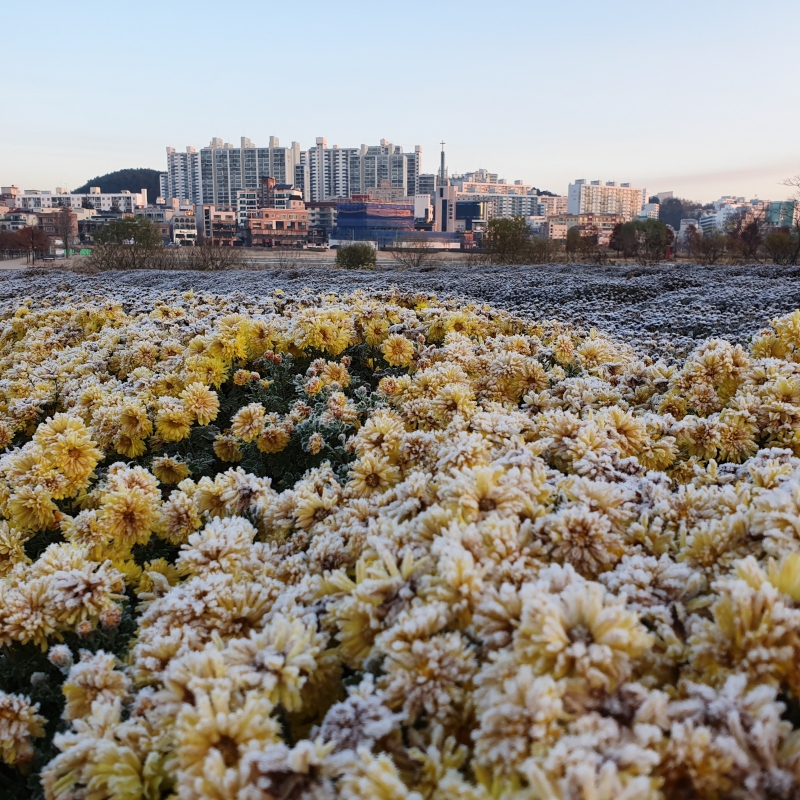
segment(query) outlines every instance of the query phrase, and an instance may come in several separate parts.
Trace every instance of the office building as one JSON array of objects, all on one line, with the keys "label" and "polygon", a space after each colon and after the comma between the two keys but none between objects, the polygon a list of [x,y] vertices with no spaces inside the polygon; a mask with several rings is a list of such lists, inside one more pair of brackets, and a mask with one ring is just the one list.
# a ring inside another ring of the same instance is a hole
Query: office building
[{"label": "office building", "polygon": [[793,200],[779,201],[768,202],[764,204],[764,219],[767,225],[778,227],[790,227],[796,224],[800,221],[800,203]]},{"label": "office building", "polygon": [[414,205],[387,204],[366,202],[338,202],[337,207],[337,224],[330,239],[342,243],[357,241],[374,241],[381,247],[393,244],[396,240],[412,233],[415,228]]},{"label": "office building", "polygon": [[646,190],[632,187],[629,183],[603,182],[599,180],[588,182],[582,178],[569,185],[568,192],[568,213],[572,215],[589,213],[603,215],[614,214],[618,216],[622,222],[627,222],[637,218],[646,200]]}]

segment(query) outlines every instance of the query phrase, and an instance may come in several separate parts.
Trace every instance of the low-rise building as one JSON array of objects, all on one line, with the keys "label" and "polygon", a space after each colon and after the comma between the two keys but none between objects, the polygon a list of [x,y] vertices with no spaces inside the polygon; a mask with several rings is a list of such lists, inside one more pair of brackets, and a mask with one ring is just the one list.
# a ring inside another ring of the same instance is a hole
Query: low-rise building
[{"label": "low-rise building", "polygon": [[638,215],[640,219],[658,219],[660,212],[660,203],[647,203],[643,205],[639,215]]},{"label": "low-rise building", "polygon": [[472,231],[476,232],[485,230],[488,220],[488,212],[487,203],[471,201],[464,201],[457,199],[455,209],[455,230],[460,232],[465,231]]},{"label": "low-rise building", "polygon": [[69,193],[64,189],[59,189],[55,192],[34,190],[25,190],[14,195],[15,208],[36,211],[40,211],[63,206],[71,207],[75,209],[89,207],[101,212],[114,211],[133,213],[135,209],[147,206],[147,190],[143,189],[136,194],[126,190],[115,193],[102,193],[99,187],[90,187],[89,193]]},{"label": "low-rise building", "polygon": [[60,221],[61,209],[54,209],[50,211],[41,212],[36,215],[38,219],[38,226],[49,236],[53,239],[57,239],[61,246],[71,246],[78,235],[78,215],[71,211],[69,212],[70,220],[70,241],[66,242],[61,241]]},{"label": "low-rise building", "polygon": [[302,201],[293,201],[293,205],[286,209],[270,208],[259,209],[251,213],[246,221],[244,230],[245,242],[248,246],[292,246],[305,244],[308,237],[309,214]]},{"label": "low-rise building", "polygon": [[172,240],[175,244],[184,245],[195,245],[197,237],[197,230],[196,217],[192,214],[178,213],[173,216],[171,222],[171,232]]},{"label": "low-rise building", "polygon": [[337,224],[338,214],[336,201],[318,201],[306,203],[306,208],[308,212],[309,241],[314,244],[326,244]]},{"label": "low-rise building", "polygon": [[88,217],[78,219],[78,225],[79,239],[82,244],[89,244],[93,242],[96,234],[111,222],[124,218],[122,214],[117,212],[106,212],[104,213],[95,213]]},{"label": "low-rise building", "polygon": [[[367,202],[339,202],[337,225],[330,238],[339,242],[370,241],[382,246],[391,246],[398,238],[402,239],[415,230],[414,205],[387,204]],[[455,208],[453,207],[452,222],[455,229]]]},{"label": "low-rise building", "polygon": [[526,218],[526,221],[530,230],[536,236],[543,236],[545,227],[548,219],[545,215],[531,215]]},{"label": "low-rise building", "polygon": [[259,192],[254,189],[241,189],[236,191],[236,203],[237,223],[241,231],[244,231],[248,219],[251,213],[257,211],[261,204],[259,200]]},{"label": "low-rise building", "polygon": [[196,214],[198,231],[202,231],[203,238],[211,245],[232,246],[237,242],[237,212],[229,207],[220,207],[213,205],[202,205]]},{"label": "low-rise building", "polygon": [[14,232],[23,228],[30,227],[37,227],[39,220],[37,214],[21,211],[14,210],[6,213],[0,219],[0,230]]}]

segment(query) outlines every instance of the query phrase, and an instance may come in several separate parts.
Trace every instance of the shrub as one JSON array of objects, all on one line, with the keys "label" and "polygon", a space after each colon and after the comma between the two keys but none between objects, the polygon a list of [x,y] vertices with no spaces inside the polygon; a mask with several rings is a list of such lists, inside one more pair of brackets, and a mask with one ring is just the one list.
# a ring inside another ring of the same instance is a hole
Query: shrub
[{"label": "shrub", "polygon": [[335,262],[336,266],[347,269],[375,269],[376,261],[377,256],[376,251],[371,245],[365,242],[356,242],[349,245],[341,246],[338,248]]}]

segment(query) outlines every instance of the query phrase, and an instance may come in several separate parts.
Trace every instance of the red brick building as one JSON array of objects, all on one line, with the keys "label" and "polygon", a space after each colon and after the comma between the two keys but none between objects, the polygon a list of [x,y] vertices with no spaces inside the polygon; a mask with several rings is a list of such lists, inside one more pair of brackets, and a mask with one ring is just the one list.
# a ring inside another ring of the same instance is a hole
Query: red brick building
[{"label": "red brick building", "polygon": [[308,235],[308,212],[303,201],[291,200],[286,208],[263,208],[249,214],[244,232],[246,246],[292,246],[299,243],[306,243]]}]

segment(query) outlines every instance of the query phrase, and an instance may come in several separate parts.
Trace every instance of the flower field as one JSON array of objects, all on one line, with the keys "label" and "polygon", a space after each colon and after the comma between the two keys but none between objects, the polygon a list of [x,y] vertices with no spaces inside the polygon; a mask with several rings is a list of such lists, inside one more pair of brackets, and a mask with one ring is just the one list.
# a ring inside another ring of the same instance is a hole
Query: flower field
[{"label": "flower field", "polygon": [[67,290],[4,303],[0,319],[0,783],[3,798],[242,800],[639,800],[800,798],[800,311],[776,317],[745,343],[713,339],[693,343],[687,355],[646,353],[623,338],[420,292],[389,290],[339,294],[274,292],[253,300],[242,294],[100,292],[87,304]]}]

